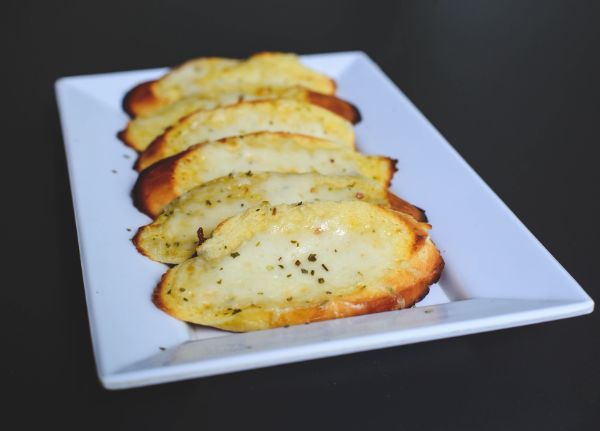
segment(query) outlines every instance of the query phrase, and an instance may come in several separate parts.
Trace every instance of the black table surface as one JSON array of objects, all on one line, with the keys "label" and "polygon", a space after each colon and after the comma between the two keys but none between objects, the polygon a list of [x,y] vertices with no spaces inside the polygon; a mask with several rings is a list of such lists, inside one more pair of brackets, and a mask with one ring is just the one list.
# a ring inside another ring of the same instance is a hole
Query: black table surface
[{"label": "black table surface", "polygon": [[97,380],[91,346],[71,199],[53,84],[61,76],[139,69],[176,64],[190,57],[209,55],[243,57],[262,49],[308,53],[363,49],[375,60],[593,298],[600,296],[600,288],[594,276],[599,257],[599,194],[600,7],[593,1],[492,1],[326,2],[124,1],[14,2],[4,5],[2,17],[4,164],[4,234],[8,237],[2,289],[4,318],[3,360],[9,398],[2,409],[24,426],[32,422],[112,429],[297,429],[374,429],[379,426],[394,429],[554,430],[597,429],[600,416],[600,314],[493,332],[124,391],[105,391]]}]

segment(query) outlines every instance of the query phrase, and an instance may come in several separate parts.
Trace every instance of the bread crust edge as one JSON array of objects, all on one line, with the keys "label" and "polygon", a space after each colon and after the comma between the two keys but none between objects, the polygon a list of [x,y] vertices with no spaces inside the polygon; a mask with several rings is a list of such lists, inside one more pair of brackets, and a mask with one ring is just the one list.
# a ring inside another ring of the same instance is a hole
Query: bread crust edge
[{"label": "bread crust edge", "polygon": [[[427,266],[423,277],[412,285],[396,289],[394,294],[387,294],[378,296],[360,297],[349,300],[330,300],[326,306],[315,305],[310,307],[292,309],[279,314],[275,318],[270,311],[265,311],[270,318],[267,324],[260,327],[252,327],[243,321],[236,318],[215,327],[232,332],[245,332],[260,329],[270,329],[284,326],[311,323],[321,321],[396,310],[410,308],[423,299],[429,292],[429,287],[439,281],[445,265],[444,260],[431,240],[421,245],[430,247],[432,252],[426,262],[422,262],[420,266]],[[171,272],[166,271],[152,293],[152,301],[156,307],[173,317],[183,320],[176,311],[168,307],[163,298]]]}]

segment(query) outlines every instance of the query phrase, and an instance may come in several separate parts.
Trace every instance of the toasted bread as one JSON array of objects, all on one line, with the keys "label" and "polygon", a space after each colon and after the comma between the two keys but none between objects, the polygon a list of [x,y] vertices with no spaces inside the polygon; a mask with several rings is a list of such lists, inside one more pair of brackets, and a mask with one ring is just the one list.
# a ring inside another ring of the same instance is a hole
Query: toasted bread
[{"label": "toasted bread", "polygon": [[297,174],[263,173],[251,174],[244,173],[218,178],[191,189],[167,205],[158,218],[151,223],[139,229],[133,241],[139,251],[151,259],[170,264],[181,263],[192,256],[199,241],[198,232],[203,239],[209,237],[214,229],[220,222],[249,208],[254,207],[266,202],[271,205],[327,201],[361,200],[386,207],[390,206],[389,199],[385,185],[363,177],[351,176],[326,176],[314,173]]},{"label": "toasted bread", "polygon": [[133,191],[134,202],[138,209],[152,217],[157,216],[165,205],[183,193],[198,185],[216,178],[239,172],[269,172],[294,173],[315,172],[327,175],[358,175],[373,179],[387,187],[395,170],[395,160],[377,156],[365,156],[359,153],[348,151],[329,141],[308,136],[278,132],[262,132],[238,137],[233,137],[195,145],[185,151],[151,166],[140,174]]},{"label": "toasted bread", "polygon": [[329,140],[346,149],[354,149],[354,132],[351,123],[325,109],[313,104],[291,100],[278,99],[274,100],[247,101],[211,110],[198,111],[184,118],[153,141],[140,155],[134,168],[140,171],[160,160],[178,153],[197,143],[263,131],[297,133]]},{"label": "toasted bread", "polygon": [[210,110],[238,103],[242,101],[273,99],[286,99],[302,101],[323,107],[353,123],[360,121],[360,113],[352,104],[336,97],[313,92],[300,87],[291,88],[258,88],[254,93],[241,94],[237,92],[231,93],[219,93],[214,95],[194,96],[187,97],[158,109],[149,114],[141,115],[131,120],[125,129],[117,135],[124,143],[138,151],[144,151],[154,139],[161,135],[168,128],[184,117],[196,111],[203,110]]},{"label": "toasted bread", "polygon": [[254,55],[244,61],[221,58],[202,58],[189,61],[174,69],[159,80],[143,83],[133,88],[125,97],[122,107],[132,116],[148,113],[185,97],[193,95],[240,92],[239,93],[253,92],[255,88],[274,87],[283,88],[300,86],[319,93],[330,95],[335,94],[335,81],[302,65],[296,55],[290,54],[265,52]]},{"label": "toasted bread", "polygon": [[364,202],[349,201],[345,202],[318,202],[300,205],[264,205],[228,219],[216,228],[212,237],[198,247],[198,255],[167,271],[154,291],[153,302],[169,315],[184,321],[234,331],[250,331],[410,307],[427,294],[429,286],[437,281],[443,268],[443,260],[428,235],[429,225],[416,222],[412,217]]}]

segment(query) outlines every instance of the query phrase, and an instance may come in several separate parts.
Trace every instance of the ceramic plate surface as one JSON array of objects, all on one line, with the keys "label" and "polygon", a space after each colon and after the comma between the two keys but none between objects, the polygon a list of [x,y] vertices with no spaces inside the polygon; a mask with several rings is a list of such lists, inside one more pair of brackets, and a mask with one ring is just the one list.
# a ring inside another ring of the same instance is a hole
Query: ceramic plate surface
[{"label": "ceramic plate surface", "polygon": [[364,153],[386,155],[400,160],[391,190],[426,210],[433,227],[431,234],[446,261],[446,268],[440,281],[416,308],[242,334],[237,334],[185,324],[159,311],[150,301],[152,291],[166,267],[139,255],[130,240],[138,227],[151,221],[133,207],[130,192],[138,174],[131,168],[136,154],[115,137],[129,119],[120,107],[124,94],[135,84],[161,76],[167,69],[159,69],[62,78],[57,81],[56,88],[73,196],[88,311],[99,379],[109,389],[125,388],[217,374],[510,327],[591,313],[593,301],[367,55],[360,51],[302,56],[303,63],[336,79],[339,96],[358,105],[364,119],[356,128],[358,148]]}]

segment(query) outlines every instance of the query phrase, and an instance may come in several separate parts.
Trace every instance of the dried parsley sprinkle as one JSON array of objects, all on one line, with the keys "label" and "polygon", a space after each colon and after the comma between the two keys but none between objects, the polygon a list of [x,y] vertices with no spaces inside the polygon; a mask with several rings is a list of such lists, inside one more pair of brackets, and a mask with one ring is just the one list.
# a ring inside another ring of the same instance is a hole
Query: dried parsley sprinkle
[{"label": "dried parsley sprinkle", "polygon": [[301,201],[297,203],[296,206],[300,206],[304,203]]},{"label": "dried parsley sprinkle", "polygon": [[295,240],[290,240],[291,243],[295,244],[298,242]]},{"label": "dried parsley sprinkle", "polygon": [[334,252],[337,253],[339,251],[336,249],[334,249]]},{"label": "dried parsley sprinkle", "polygon": [[264,295],[264,293],[262,292],[257,292],[257,295]]},{"label": "dried parsley sprinkle", "polygon": [[235,253],[231,253],[230,255],[232,258],[236,258],[241,254],[237,252],[233,252]]},{"label": "dried parsley sprinkle", "polygon": [[271,271],[275,268],[271,265],[267,265],[266,268],[268,271]]},{"label": "dried parsley sprinkle", "polygon": [[220,284],[218,285],[222,284],[222,279],[219,279],[217,282],[217,284]]},{"label": "dried parsley sprinkle", "polygon": [[309,254],[308,259],[309,260],[307,261],[314,262],[318,259],[316,259],[316,254]]},{"label": "dried parsley sprinkle", "polygon": [[320,284],[322,284],[326,281],[322,278],[318,278],[318,283]]},{"label": "dried parsley sprinkle", "polygon": [[313,270],[311,270],[310,273],[312,275],[314,275],[315,271]]},{"label": "dried parsley sprinkle", "polygon": [[280,264],[277,265],[282,269],[284,269],[284,266]]},{"label": "dried parsley sprinkle", "polygon": [[275,208],[272,208],[271,212],[273,216],[276,215],[277,211],[277,208],[273,207]]},{"label": "dried parsley sprinkle", "polygon": [[332,294],[332,293],[333,292],[329,291],[324,292],[329,295]]},{"label": "dried parsley sprinkle", "polygon": [[287,274],[286,278],[288,278],[292,277],[292,274]]},{"label": "dried parsley sprinkle", "polygon": [[172,290],[170,288],[167,293],[169,295],[171,295]]},{"label": "dried parsley sprinkle", "polygon": [[290,302],[291,300],[292,302],[293,297],[291,296],[287,298],[286,297],[286,301]]},{"label": "dried parsley sprinkle", "polygon": [[322,267],[327,271],[329,271],[328,267],[324,264],[321,264]]},{"label": "dried parsley sprinkle", "polygon": [[301,272],[304,274],[307,274],[308,272],[309,271],[303,268],[301,268]]},{"label": "dried parsley sprinkle", "polygon": [[250,177],[253,175],[253,174],[251,170],[250,170],[245,174]]},{"label": "dried parsley sprinkle", "polygon": [[209,200],[206,200],[205,202],[207,206],[211,206],[212,204],[213,203]]},{"label": "dried parsley sprinkle", "polygon": [[233,309],[232,314],[233,315],[234,315],[242,311],[241,309],[237,308],[235,309]]},{"label": "dried parsley sprinkle", "polygon": [[182,299],[186,302],[188,302],[188,298],[184,298]]},{"label": "dried parsley sprinkle", "polygon": [[181,292],[183,292],[187,289],[183,288],[179,288],[180,293]]},{"label": "dried parsley sprinkle", "polygon": [[257,247],[259,247],[261,243],[259,240],[255,245]]},{"label": "dried parsley sprinkle", "polygon": [[302,263],[298,260],[297,260],[294,262],[296,266],[298,266]]}]

